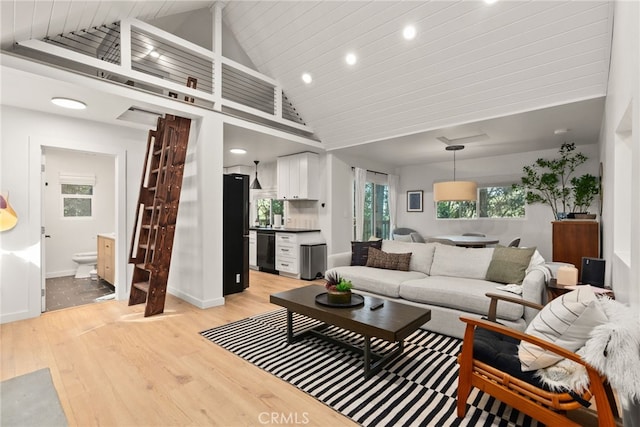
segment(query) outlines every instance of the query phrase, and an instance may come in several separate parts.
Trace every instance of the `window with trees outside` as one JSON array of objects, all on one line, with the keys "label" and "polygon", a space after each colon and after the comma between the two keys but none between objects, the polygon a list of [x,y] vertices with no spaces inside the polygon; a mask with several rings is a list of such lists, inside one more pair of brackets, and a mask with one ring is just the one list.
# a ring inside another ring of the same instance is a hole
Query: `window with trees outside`
[{"label": "window with trees outside", "polygon": [[75,184],[61,184],[62,207],[63,211],[63,218],[73,217],[92,218],[93,185]]},{"label": "window with trees outside", "polygon": [[256,209],[257,209],[255,213],[256,222],[261,226],[273,225],[274,221],[274,215],[278,214],[283,216],[283,201],[275,199],[267,198],[263,198],[261,199],[257,199],[255,203]]},{"label": "window with trees outside", "polygon": [[514,188],[510,186],[479,187],[477,202],[464,202],[446,201],[437,203],[437,219],[458,219],[489,218],[524,218],[526,201],[525,198],[525,191],[521,188]]},{"label": "window with trees outside", "polygon": [[[388,186],[384,184],[366,181],[365,190],[364,211],[363,218],[363,233],[362,240],[367,240],[373,236],[384,239],[390,239],[390,233],[389,201]],[[354,216],[354,235],[355,233],[355,214]]]}]

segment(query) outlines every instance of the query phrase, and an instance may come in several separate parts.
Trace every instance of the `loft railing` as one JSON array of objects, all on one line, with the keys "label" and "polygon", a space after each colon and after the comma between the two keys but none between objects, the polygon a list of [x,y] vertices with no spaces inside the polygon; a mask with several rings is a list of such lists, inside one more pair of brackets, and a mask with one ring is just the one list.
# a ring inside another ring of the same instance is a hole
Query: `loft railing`
[{"label": "loft railing", "polygon": [[226,107],[312,134],[313,130],[305,124],[276,81],[228,58],[138,20],[128,19],[117,23],[48,38],[18,42],[19,46],[31,49],[60,58],[61,62],[77,64],[75,71],[88,73],[110,81],[121,83],[159,94],[191,102],[199,106],[220,111]]}]

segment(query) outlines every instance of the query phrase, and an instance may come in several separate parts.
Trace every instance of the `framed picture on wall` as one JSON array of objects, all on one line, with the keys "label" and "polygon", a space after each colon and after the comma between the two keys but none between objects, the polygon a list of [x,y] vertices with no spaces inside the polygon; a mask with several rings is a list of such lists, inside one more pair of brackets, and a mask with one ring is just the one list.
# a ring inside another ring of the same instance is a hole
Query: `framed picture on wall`
[{"label": "framed picture on wall", "polygon": [[414,190],[412,191],[407,191],[407,212],[423,212],[423,190]]}]

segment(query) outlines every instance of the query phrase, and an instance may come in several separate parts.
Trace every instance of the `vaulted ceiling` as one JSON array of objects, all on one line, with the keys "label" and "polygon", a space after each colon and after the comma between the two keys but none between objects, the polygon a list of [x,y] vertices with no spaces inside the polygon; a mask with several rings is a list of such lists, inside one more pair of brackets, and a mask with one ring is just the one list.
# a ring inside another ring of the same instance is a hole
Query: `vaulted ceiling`
[{"label": "vaulted ceiling", "polygon": [[[301,115],[329,150],[354,156],[371,156],[371,160],[392,166],[433,161],[446,157],[441,136],[452,140],[486,133],[476,147],[504,146],[504,152],[536,150],[553,146],[563,142],[552,132],[559,127],[571,130],[564,136],[579,144],[597,142],[607,84],[612,24],[612,3],[605,1],[502,1],[490,5],[482,1],[281,1],[225,1],[222,18],[258,71],[277,79]],[[146,21],[212,6],[212,1],[43,1],[2,1],[1,42],[4,50],[17,40],[43,37],[134,17]],[[520,127],[516,123],[528,123],[521,114],[538,110],[535,129]],[[402,38],[403,27],[410,24],[417,29],[413,41]],[[350,52],[358,56],[355,65],[346,64],[345,55]],[[490,156],[490,151],[479,149],[472,157]],[[314,80],[306,85],[300,76],[308,72]]]}]

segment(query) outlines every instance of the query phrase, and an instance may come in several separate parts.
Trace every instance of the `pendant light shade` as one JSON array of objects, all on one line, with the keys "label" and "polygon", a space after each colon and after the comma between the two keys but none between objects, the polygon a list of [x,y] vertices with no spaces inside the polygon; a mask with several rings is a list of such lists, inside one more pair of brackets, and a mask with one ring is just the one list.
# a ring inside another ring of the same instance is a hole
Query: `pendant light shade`
[{"label": "pendant light shade", "polygon": [[434,197],[434,201],[473,201],[477,200],[477,185],[475,182],[467,181],[447,181],[449,182],[434,183],[433,189]]},{"label": "pendant light shade", "polygon": [[255,177],[253,181],[250,186],[251,189],[262,189],[262,188],[258,180],[258,167],[259,161],[255,160],[254,159],[255,167]]},{"label": "pendant light shade", "polygon": [[454,152],[454,180],[438,183],[434,183],[433,188],[433,196],[435,202],[444,201],[477,201],[477,183],[470,181],[455,181],[455,172],[456,168],[455,163],[455,152],[464,149],[464,146],[460,145],[447,146],[445,150]]}]

